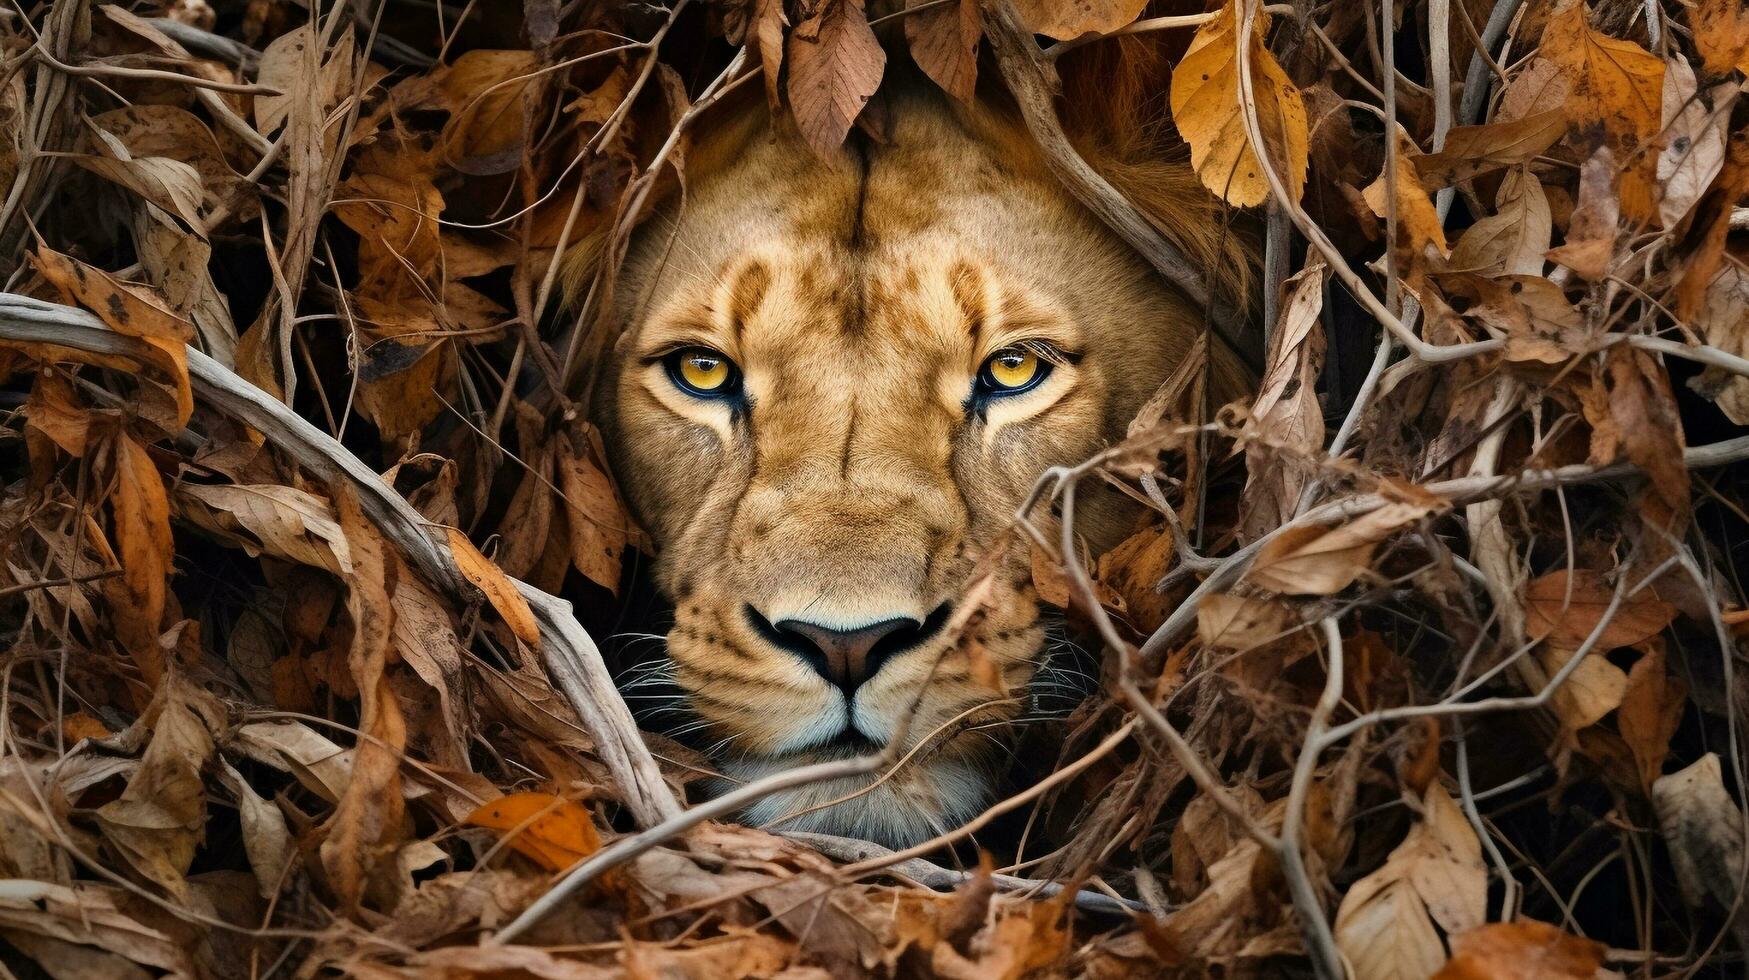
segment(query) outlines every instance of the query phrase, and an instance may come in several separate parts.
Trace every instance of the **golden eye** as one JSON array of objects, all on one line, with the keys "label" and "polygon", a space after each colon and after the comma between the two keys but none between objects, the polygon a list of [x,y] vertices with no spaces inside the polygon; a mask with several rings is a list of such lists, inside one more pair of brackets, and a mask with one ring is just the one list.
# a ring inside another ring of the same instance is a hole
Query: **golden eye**
[{"label": "golden eye", "polygon": [[986,361],[980,373],[981,386],[991,395],[1012,395],[1028,390],[1043,380],[1049,373],[1051,365],[1040,358],[1035,351],[1020,346],[999,351]]},{"label": "golden eye", "polygon": [[733,393],[738,386],[739,375],[733,363],[725,356],[711,349],[696,347],[676,351],[664,359],[669,375],[678,386],[690,394],[701,397],[716,397]]}]

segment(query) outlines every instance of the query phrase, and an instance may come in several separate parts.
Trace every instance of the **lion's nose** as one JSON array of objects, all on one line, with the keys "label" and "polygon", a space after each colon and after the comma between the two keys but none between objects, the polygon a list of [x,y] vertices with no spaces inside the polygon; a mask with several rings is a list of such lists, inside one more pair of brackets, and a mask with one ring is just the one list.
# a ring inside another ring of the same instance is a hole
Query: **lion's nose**
[{"label": "lion's nose", "polygon": [[[786,619],[766,627],[768,637],[805,660],[816,672],[850,696],[862,684],[877,674],[883,665],[894,656],[921,645],[937,633],[945,621],[948,607],[944,604],[922,622],[908,617],[898,617],[851,629],[842,629],[800,619]],[[749,607],[749,613],[761,626],[768,621]]]}]

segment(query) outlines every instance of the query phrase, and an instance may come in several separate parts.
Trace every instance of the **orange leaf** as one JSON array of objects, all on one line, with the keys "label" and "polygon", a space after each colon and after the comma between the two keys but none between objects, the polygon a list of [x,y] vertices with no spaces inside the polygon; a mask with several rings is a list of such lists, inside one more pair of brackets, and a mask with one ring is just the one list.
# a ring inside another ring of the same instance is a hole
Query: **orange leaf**
[{"label": "orange leaf", "polygon": [[467,824],[506,832],[507,845],[550,871],[563,871],[601,848],[601,841],[588,809],[577,803],[551,794],[536,792],[523,792],[506,796],[483,805],[467,817]]},{"label": "orange leaf", "polygon": [[481,590],[518,639],[531,648],[538,649],[541,644],[538,623],[531,609],[510,578],[476,548],[464,533],[454,528],[446,528],[450,547],[461,573],[473,584]]},{"label": "orange leaf", "polygon": [[1443,969],[1433,976],[1435,980],[1592,980],[1603,963],[1604,946],[1600,943],[1568,934],[1551,925],[1533,920],[1524,919],[1511,923],[1492,923],[1452,936],[1452,956]]},{"label": "orange leaf", "polygon": [[1749,8],[1739,0],[1700,0],[1688,13],[1696,49],[1702,55],[1704,67],[1710,72],[1723,73],[1735,69],[1749,74]]},{"label": "orange leaf", "polygon": [[127,598],[125,608],[117,608],[117,628],[125,646],[139,658],[149,684],[156,687],[162,663],[153,663],[160,657],[156,642],[166,603],[167,580],[171,572],[174,547],[169,518],[169,504],[163,481],[145,448],[126,434],[119,435],[115,448],[116,488],[110,499],[114,517],[114,534],[122,570],[121,583]]},{"label": "orange leaf", "polygon": [[115,332],[142,340],[162,354],[155,365],[168,373],[176,386],[177,424],[185,426],[192,413],[193,401],[186,359],[186,345],[193,335],[193,325],[172,312],[166,302],[150,288],[116,279],[101,270],[46,248],[39,248],[33,258],[40,272],[63,293],[69,302],[84,306],[94,312]]},{"label": "orange leaf", "polygon": [[1601,123],[1617,160],[1636,161],[1622,181],[1622,211],[1633,220],[1650,220],[1655,214],[1652,193],[1657,153],[1635,153],[1660,131],[1664,62],[1633,42],[1615,39],[1589,28],[1584,0],[1570,0],[1550,17],[1542,38],[1541,54],[1557,65],[1571,85],[1565,109],[1579,125]]}]

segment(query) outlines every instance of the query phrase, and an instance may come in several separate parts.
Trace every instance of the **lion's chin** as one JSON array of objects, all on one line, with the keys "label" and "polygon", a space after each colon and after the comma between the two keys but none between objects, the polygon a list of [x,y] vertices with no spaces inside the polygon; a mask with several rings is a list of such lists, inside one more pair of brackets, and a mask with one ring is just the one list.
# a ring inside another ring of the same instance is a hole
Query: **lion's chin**
[{"label": "lion's chin", "polygon": [[[988,804],[993,782],[989,774],[972,760],[939,757],[908,766],[876,786],[879,773],[836,779],[770,794],[743,811],[740,818],[746,823],[776,831],[800,831],[858,838],[894,848],[910,847],[951,830],[980,812]],[[726,776],[742,783],[803,765],[839,757],[828,750],[775,757],[751,756],[722,762]]]}]

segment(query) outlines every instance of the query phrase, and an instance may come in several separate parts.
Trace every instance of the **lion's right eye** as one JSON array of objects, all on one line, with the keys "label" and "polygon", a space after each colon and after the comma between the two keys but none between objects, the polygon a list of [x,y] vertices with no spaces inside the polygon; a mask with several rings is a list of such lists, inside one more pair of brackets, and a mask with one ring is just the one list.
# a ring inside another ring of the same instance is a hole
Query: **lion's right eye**
[{"label": "lion's right eye", "polygon": [[689,347],[674,351],[662,359],[672,381],[687,394],[702,398],[717,398],[733,394],[739,389],[740,373],[732,361],[719,352],[703,347]]}]

